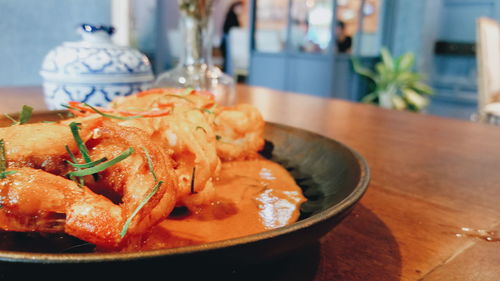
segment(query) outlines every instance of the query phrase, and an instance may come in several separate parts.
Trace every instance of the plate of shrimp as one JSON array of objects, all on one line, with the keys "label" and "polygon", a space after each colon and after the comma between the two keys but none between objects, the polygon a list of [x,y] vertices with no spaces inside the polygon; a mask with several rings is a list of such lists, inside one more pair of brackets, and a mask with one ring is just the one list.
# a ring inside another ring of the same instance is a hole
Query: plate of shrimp
[{"label": "plate of shrimp", "polygon": [[215,260],[234,260],[235,254],[249,260],[248,251],[262,254],[250,256],[255,260],[275,256],[318,239],[340,221],[361,197],[368,185],[369,173],[367,164],[360,155],[340,143],[313,133],[277,124],[266,123],[257,109],[251,105],[222,106],[215,103],[213,95],[207,92],[188,89],[152,89],[112,101],[108,107],[98,107],[78,102],[68,102],[66,111],[34,113],[26,105],[18,116],[9,115],[0,122],[0,195],[0,260],[7,264],[19,262],[61,264],[95,263],[160,259],[179,260],[213,255]]}]

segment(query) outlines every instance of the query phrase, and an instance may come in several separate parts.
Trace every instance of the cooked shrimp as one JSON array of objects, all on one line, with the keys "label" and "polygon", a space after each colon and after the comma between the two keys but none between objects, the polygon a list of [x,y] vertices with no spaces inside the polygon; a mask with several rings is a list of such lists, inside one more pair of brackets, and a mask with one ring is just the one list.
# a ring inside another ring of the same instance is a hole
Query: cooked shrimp
[{"label": "cooked shrimp", "polygon": [[[64,161],[70,159],[65,149],[65,145],[68,145],[71,151],[75,152],[77,149],[70,130],[67,125],[51,123],[39,123],[37,124],[29,124],[0,128],[0,139],[4,139],[6,150],[6,156],[9,167],[30,167],[40,169],[57,174],[64,172],[68,168]],[[81,135],[84,140],[89,138],[91,132],[89,128],[94,126],[91,121],[82,126]]]},{"label": "cooked shrimp", "polygon": [[241,104],[235,106],[227,107],[223,107],[217,110],[215,114],[214,129],[218,139],[217,144],[217,153],[220,158],[225,161],[234,160],[241,160],[254,157],[258,151],[264,146],[264,140],[263,136],[265,123],[259,111],[254,106],[246,104]]},{"label": "cooked shrimp", "polygon": [[168,116],[153,118],[141,118],[118,122],[122,125],[140,128],[147,132],[149,136],[163,144],[163,149],[168,151],[174,160],[175,169],[178,179],[178,205],[186,205],[190,207],[197,205],[209,203],[213,192],[213,179],[217,174],[220,168],[220,162],[216,152],[216,138],[212,128],[212,114],[202,110],[214,104],[210,96],[191,94],[187,95],[173,94],[168,90],[160,90],[156,92],[122,98],[113,103],[113,108],[122,110],[128,108],[155,108],[163,104],[172,104],[172,112]]},{"label": "cooked shrimp", "polygon": [[[83,123],[90,122],[85,126],[90,132],[85,144],[92,159],[112,159],[127,149],[135,150],[129,157],[99,173],[98,180],[94,181],[90,175],[85,178],[85,183],[89,186],[80,188],[77,184],[62,177],[22,166],[28,162],[9,158],[6,152],[9,168],[17,172],[0,181],[2,201],[5,208],[0,215],[0,228],[15,231],[64,231],[81,239],[105,248],[114,248],[122,246],[124,228],[128,237],[139,236],[145,233],[153,226],[170,213],[176,203],[176,177],[168,157],[154,141],[148,139],[144,132],[137,128],[124,127],[109,121],[96,117],[77,120]],[[17,155],[12,151],[12,142],[4,145],[7,152],[11,151],[10,155]],[[54,151],[51,155],[60,159],[65,158]],[[61,140],[58,144],[64,148],[66,142]],[[77,159],[83,157],[76,152]],[[125,225],[130,222],[128,229]],[[38,157],[34,151],[32,155]],[[66,130],[71,130],[66,126]]]},{"label": "cooked shrimp", "polygon": [[[264,121],[257,109],[249,105],[240,105],[232,107],[217,108],[213,96],[204,92],[169,89],[153,89],[134,95],[120,98],[111,103],[111,109],[106,109],[121,115],[133,112],[162,112],[168,109],[168,113],[152,118],[137,118],[117,121],[120,125],[139,128],[145,131],[152,138],[163,144],[162,148],[168,152],[174,160],[174,167],[179,181],[178,204],[190,206],[211,203],[213,192],[212,182],[220,169],[220,159],[225,160],[247,159],[253,157],[264,146],[263,133]],[[93,112],[90,107],[86,108],[76,105],[80,110]]]},{"label": "cooked shrimp", "polygon": [[[109,246],[116,243],[116,236],[112,230],[118,228],[122,224],[123,216],[120,207],[114,204],[108,199],[94,193],[85,187],[80,187],[73,181],[40,170],[29,168],[9,169],[16,172],[0,180],[0,200],[2,207],[0,211],[0,228],[7,231],[28,232],[36,231],[43,232],[65,232],[92,243]],[[81,235],[84,233],[92,233],[92,235]]]},{"label": "cooked shrimp", "polygon": [[[93,181],[90,176],[86,178],[89,188],[98,193],[103,194],[117,202],[122,210],[125,218],[130,217],[144,198],[150,194],[157,181],[164,182],[135,217],[129,228],[128,233],[132,235],[139,235],[145,233],[151,227],[167,216],[173,209],[176,201],[177,183],[176,176],[173,170],[170,158],[163,152],[155,142],[149,139],[143,131],[137,128],[125,127],[104,119],[102,124],[94,129],[91,137],[86,143],[91,159],[97,159],[106,158],[110,160],[129,148],[133,148],[135,152],[131,156],[99,173],[99,178],[97,182]],[[149,164],[149,155],[156,178],[152,176]],[[122,229],[114,229],[118,231]]]}]

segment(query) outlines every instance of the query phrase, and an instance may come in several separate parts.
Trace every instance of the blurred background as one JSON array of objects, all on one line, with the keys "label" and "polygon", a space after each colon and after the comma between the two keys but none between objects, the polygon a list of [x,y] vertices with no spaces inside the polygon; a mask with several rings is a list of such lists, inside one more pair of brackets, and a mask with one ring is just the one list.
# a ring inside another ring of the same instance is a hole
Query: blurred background
[{"label": "blurred background", "polygon": [[[406,53],[411,53],[415,59],[411,70],[422,74],[422,81],[434,91],[425,113],[468,120],[478,111],[478,94],[476,50],[476,22],[479,17],[500,18],[500,1],[490,0],[248,0],[239,1],[217,0],[212,18],[214,30],[213,45],[213,61],[241,83],[318,96],[344,99],[359,102],[374,88],[373,83],[355,71],[352,62],[353,56],[365,67],[371,69],[381,60],[381,51],[384,46],[395,59]],[[65,41],[78,41],[79,37],[75,30],[80,23],[87,23],[113,25],[117,31],[113,39],[115,43],[138,48],[150,58],[156,74],[174,67],[181,54],[183,46],[179,24],[179,14],[177,0],[0,0],[0,87],[40,85],[42,81],[39,72],[43,58],[49,50]]]}]

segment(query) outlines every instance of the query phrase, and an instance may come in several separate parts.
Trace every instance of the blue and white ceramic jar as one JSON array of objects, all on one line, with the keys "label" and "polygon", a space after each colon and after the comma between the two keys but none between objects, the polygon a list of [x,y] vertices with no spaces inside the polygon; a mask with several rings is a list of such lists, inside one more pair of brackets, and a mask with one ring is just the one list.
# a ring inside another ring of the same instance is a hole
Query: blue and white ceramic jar
[{"label": "blue and white ceramic jar", "polygon": [[46,103],[49,109],[62,109],[61,104],[65,104],[69,101],[78,101],[87,103],[94,106],[103,106],[118,96],[126,96],[139,91],[145,90],[151,86],[154,78],[148,58],[137,50],[129,47],[119,46],[112,43],[110,37],[115,30],[111,27],[82,24],[78,30],[83,37],[83,41],[73,42],[66,42],[52,50],[45,56],[40,73],[44,80],[43,85]]}]

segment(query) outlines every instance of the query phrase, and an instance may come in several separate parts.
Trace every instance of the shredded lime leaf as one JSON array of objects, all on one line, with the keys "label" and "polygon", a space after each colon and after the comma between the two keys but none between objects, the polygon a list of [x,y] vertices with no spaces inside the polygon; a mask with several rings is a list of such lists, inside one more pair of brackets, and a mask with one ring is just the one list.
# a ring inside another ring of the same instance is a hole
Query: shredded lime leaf
[{"label": "shredded lime leaf", "polygon": [[124,117],[122,116],[117,116],[105,113],[90,105],[86,103],[84,103],[84,105],[90,108],[96,113],[104,117],[121,120],[131,120],[139,118],[143,118],[144,117],[139,115],[133,116]]},{"label": "shredded lime leaf", "polygon": [[13,122],[12,125],[21,125],[27,123],[30,119],[32,115],[33,109],[32,107],[25,105],[23,105],[22,109],[19,116],[19,120],[16,120],[11,116],[7,114],[4,114],[5,118],[6,117]]},{"label": "shredded lime leaf", "polygon": [[18,171],[6,171],[7,167],[7,164],[5,152],[5,144],[4,139],[0,139],[0,179],[2,179],[6,178],[7,175],[11,175],[17,172]]},{"label": "shredded lime leaf", "polygon": [[15,125],[19,124],[19,121],[15,120],[13,117],[8,114],[4,113],[4,116],[13,122],[12,123],[11,125]]},{"label": "shredded lime leaf", "polygon": [[156,174],[155,174],[153,165],[152,160],[147,149],[144,147],[141,148],[144,150],[147,159],[148,165],[148,166],[153,177],[155,182],[159,182],[158,181]]},{"label": "shredded lime leaf", "polygon": [[3,171],[5,172],[1,172],[0,175],[0,179],[2,179],[6,178],[7,175],[11,175],[17,173],[17,171]]},{"label": "shredded lime leaf", "polygon": [[108,161],[98,165],[92,167],[87,169],[79,170],[71,172],[67,175],[71,176],[78,177],[92,175],[105,170],[130,156],[134,151],[134,149],[133,148],[129,148],[116,157]]},{"label": "shredded lime leaf", "polygon": [[208,133],[206,129],[205,128],[201,126],[197,126],[196,129],[197,130],[201,129],[203,131],[207,134]]},{"label": "shredded lime leaf", "polygon": [[23,124],[27,123],[30,119],[32,115],[33,109],[32,107],[25,105],[23,105],[22,110],[20,115],[19,124]]},{"label": "shredded lime leaf", "polygon": [[131,223],[133,219],[144,206],[156,193],[160,187],[163,183],[163,181],[158,181],[156,174],[154,171],[153,163],[148,151],[145,147],[141,147],[145,153],[150,171],[156,183],[151,192],[145,197],[134,211],[126,221],[124,225],[120,234],[122,238],[125,236]]},{"label": "shredded lime leaf", "polygon": [[144,206],[154,195],[158,191],[160,186],[163,184],[163,181],[159,181],[153,188],[151,192],[145,197],[126,221],[124,225],[120,234],[122,238],[125,236],[131,223],[133,219],[139,212]]},{"label": "shredded lime leaf", "polygon": [[[77,162],[77,159],[75,155],[73,154],[68,145],[65,145],[65,148],[72,161],[75,163]],[[78,177],[78,182],[77,182],[80,187],[84,186],[84,181],[83,177]],[[75,177],[70,176],[69,178],[74,181],[76,181],[75,178]],[[79,170],[79,168],[76,169]]]},{"label": "shredded lime leaf", "polygon": [[87,163],[91,162],[91,159],[89,155],[89,152],[79,134],[79,126],[82,124],[80,123],[71,122],[69,126],[70,126],[72,134],[79,150],[82,155],[84,159]]},{"label": "shredded lime leaf", "polygon": [[190,186],[191,192],[192,194],[196,194],[197,192],[196,193],[194,189],[195,183],[195,175],[196,167],[193,167],[192,174],[192,176]]},{"label": "shredded lime leaf", "polygon": [[91,168],[99,164],[108,160],[106,157],[104,157],[98,160],[94,161],[93,161],[89,163],[81,164],[74,163],[69,161],[67,161],[67,163],[76,168],[84,169],[87,168]]},{"label": "shredded lime leaf", "polygon": [[191,103],[193,103],[195,102],[185,96],[181,95],[171,94],[166,94],[163,96],[169,97],[173,97],[183,99]]},{"label": "shredded lime leaf", "polygon": [[0,172],[4,172],[7,168],[6,154],[5,149],[5,144],[4,139],[0,139]]},{"label": "shredded lime leaf", "polygon": [[[69,125],[71,130],[71,131],[78,148],[84,159],[86,163],[88,163],[92,162],[91,158],[90,158],[88,150],[84,143],[79,134],[79,127],[80,123],[73,122]],[[96,182],[99,178],[97,174],[94,174],[93,177]]]},{"label": "shredded lime leaf", "polygon": [[193,89],[195,88],[186,88],[182,95],[188,96],[186,95],[188,95],[195,90]]}]

